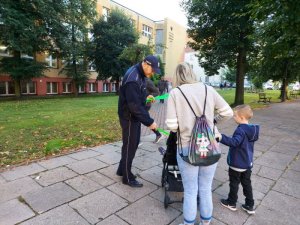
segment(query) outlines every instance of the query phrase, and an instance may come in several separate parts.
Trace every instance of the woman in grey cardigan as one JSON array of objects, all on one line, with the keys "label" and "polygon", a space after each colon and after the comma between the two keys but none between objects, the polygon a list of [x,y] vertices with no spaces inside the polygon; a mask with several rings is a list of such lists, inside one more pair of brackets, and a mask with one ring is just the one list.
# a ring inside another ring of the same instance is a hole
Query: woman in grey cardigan
[{"label": "woman in grey cardigan", "polygon": [[[178,153],[177,158],[179,168],[182,175],[184,190],[184,200],[183,207],[184,225],[194,225],[195,223],[197,211],[197,197],[199,194],[200,202],[199,206],[200,210],[200,225],[207,225],[211,222],[213,208],[211,187],[217,163],[209,166],[194,166],[184,161]],[[176,132],[179,128],[182,145],[183,154],[187,154],[188,149],[191,137],[192,130],[195,123],[195,117],[193,113],[179,89],[173,88],[168,99],[166,124],[171,131]],[[205,96],[205,88],[204,84],[198,81],[191,67],[186,63],[182,63],[177,66],[174,79],[174,85],[179,86],[189,101],[197,116],[203,115],[204,100]],[[226,120],[232,117],[233,111],[225,100],[216,92],[214,88],[207,86],[207,92],[206,109],[205,114],[209,125],[213,130],[214,121],[219,122]],[[216,137],[219,133],[216,127],[215,127]]]}]

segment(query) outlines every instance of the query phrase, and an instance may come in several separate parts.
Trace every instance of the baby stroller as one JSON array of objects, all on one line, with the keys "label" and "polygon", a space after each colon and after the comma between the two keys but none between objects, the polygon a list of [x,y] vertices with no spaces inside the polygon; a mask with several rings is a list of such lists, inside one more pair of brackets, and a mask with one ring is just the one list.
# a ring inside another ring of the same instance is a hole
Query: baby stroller
[{"label": "baby stroller", "polygon": [[177,163],[176,155],[177,151],[177,143],[176,145],[177,137],[177,133],[171,132],[167,140],[167,148],[166,150],[161,147],[160,146],[159,150],[163,155],[163,165],[161,183],[164,188],[165,193],[164,202],[164,207],[167,208],[169,204],[171,204],[177,202],[183,202],[181,201],[172,201],[169,196],[168,192],[183,192],[183,186],[180,172]]}]

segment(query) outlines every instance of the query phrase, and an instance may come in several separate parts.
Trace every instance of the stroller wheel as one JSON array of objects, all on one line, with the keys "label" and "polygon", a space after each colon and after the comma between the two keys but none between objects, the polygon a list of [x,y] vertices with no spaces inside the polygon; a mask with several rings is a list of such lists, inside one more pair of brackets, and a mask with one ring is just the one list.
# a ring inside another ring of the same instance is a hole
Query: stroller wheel
[{"label": "stroller wheel", "polygon": [[169,195],[168,197],[167,193],[165,193],[164,204],[164,208],[168,208],[168,207],[170,200]]}]

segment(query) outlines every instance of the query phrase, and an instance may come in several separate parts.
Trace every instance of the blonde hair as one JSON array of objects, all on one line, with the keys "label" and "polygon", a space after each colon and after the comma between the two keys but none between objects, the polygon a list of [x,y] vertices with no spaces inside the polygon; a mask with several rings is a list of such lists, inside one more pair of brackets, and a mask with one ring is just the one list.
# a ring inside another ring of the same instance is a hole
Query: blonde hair
[{"label": "blonde hair", "polygon": [[246,117],[244,118],[248,120],[251,119],[253,116],[253,112],[250,106],[246,104],[242,104],[244,105],[239,105],[234,108],[233,110],[240,116]]},{"label": "blonde hair", "polygon": [[180,63],[176,68],[174,77],[173,82],[175,86],[175,87],[179,86],[183,84],[185,84],[198,83],[197,78],[190,65],[189,64],[184,62],[185,63]]}]

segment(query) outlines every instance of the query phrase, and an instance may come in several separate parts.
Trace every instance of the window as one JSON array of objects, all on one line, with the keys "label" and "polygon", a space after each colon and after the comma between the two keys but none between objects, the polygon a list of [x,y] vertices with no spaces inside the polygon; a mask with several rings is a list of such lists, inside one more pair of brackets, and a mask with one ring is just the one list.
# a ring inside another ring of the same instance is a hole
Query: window
[{"label": "window", "polygon": [[142,35],[150,38],[151,36],[152,38],[152,28],[144,24],[143,23],[142,30]]},{"label": "window", "polygon": [[72,84],[69,82],[64,82],[63,85],[63,93],[71,93],[72,91]]},{"label": "window", "polygon": [[89,71],[96,71],[96,67],[94,63],[89,63]]},{"label": "window", "polygon": [[112,83],[111,86],[112,84],[111,88],[111,92],[116,92],[116,83]]},{"label": "window", "polygon": [[85,93],[85,89],[83,85],[79,85],[78,88],[78,93]]},{"label": "window", "polygon": [[56,82],[47,82],[47,94],[57,94],[58,92],[58,83]]},{"label": "window", "polygon": [[96,84],[94,83],[89,83],[89,92],[96,92]]},{"label": "window", "polygon": [[36,94],[36,82],[28,81],[30,82],[22,82],[21,85],[21,90],[22,94]]},{"label": "window", "polygon": [[103,92],[109,92],[109,83],[104,83],[103,86]]},{"label": "window", "polygon": [[14,82],[7,81],[5,82],[0,82],[0,95],[14,95],[15,93],[15,89]]},{"label": "window", "polygon": [[58,64],[57,63],[57,59],[56,54],[51,54],[47,52],[45,54],[46,57],[45,60],[48,67],[57,68]]},{"label": "window", "polygon": [[109,9],[105,7],[103,7],[102,16],[103,14],[104,20],[104,21],[108,21],[107,20],[109,13]]},{"label": "window", "polygon": [[157,29],[156,32],[156,39],[155,37],[156,47],[155,45],[156,49],[156,54],[162,54],[163,52],[163,30],[161,29]]},{"label": "window", "polygon": [[0,56],[9,57],[13,56],[11,52],[6,48],[8,47],[0,44]]}]

